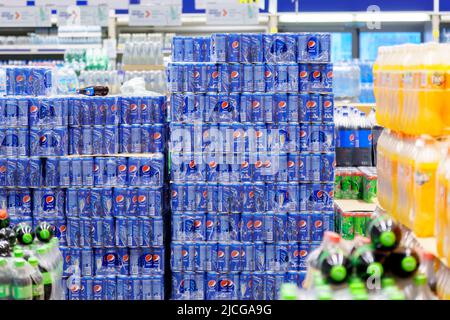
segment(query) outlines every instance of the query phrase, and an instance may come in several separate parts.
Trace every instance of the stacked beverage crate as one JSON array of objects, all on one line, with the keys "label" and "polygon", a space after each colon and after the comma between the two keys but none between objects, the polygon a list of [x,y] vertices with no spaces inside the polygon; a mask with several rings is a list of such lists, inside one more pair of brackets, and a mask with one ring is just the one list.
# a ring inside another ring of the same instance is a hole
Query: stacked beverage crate
[{"label": "stacked beverage crate", "polygon": [[163,197],[164,180],[165,120],[165,96],[84,97],[78,96],[38,96],[34,97],[6,97],[0,101],[6,101],[3,115],[12,113],[11,101],[16,101],[17,123],[25,124],[26,118],[25,152],[18,141],[23,138],[12,139],[14,148],[10,148],[9,138],[2,138],[9,154],[12,149],[21,157],[2,159],[0,184],[14,189],[3,189],[0,194],[2,206],[6,202],[13,223],[26,222],[33,224],[43,220],[51,223],[59,240],[64,260],[63,283],[68,299],[93,299],[106,300],[127,299],[136,300],[164,298],[164,272],[163,213],[165,209]]},{"label": "stacked beverage crate", "polygon": [[280,284],[287,281],[300,284],[305,274],[307,254],[320,244],[325,230],[334,230],[333,197],[334,165],[335,161],[334,146],[332,79],[332,66],[329,62],[330,34],[214,34],[209,38],[175,37],[173,41],[173,60],[168,69],[170,100],[170,159],[172,239],[171,246],[172,294],[173,299],[276,299]]}]

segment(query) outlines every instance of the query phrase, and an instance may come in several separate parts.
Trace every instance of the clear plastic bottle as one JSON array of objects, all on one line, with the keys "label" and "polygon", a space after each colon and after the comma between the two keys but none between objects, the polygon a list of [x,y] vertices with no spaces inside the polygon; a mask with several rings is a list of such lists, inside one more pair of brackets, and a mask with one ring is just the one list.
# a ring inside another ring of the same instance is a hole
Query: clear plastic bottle
[{"label": "clear plastic bottle", "polygon": [[30,275],[32,282],[32,288],[33,300],[44,300],[44,288],[43,277],[39,269],[39,262],[36,257],[31,257],[28,261],[29,264],[31,269]]},{"label": "clear plastic bottle", "polygon": [[413,300],[437,300],[437,298],[432,292],[428,285],[426,275],[420,273],[415,276],[413,280],[413,284],[412,284],[405,289],[406,295],[408,299]]},{"label": "clear plastic bottle", "polygon": [[27,270],[26,261],[22,259],[14,259],[14,266],[12,276],[11,296],[13,300],[32,300],[32,283],[29,272]]}]

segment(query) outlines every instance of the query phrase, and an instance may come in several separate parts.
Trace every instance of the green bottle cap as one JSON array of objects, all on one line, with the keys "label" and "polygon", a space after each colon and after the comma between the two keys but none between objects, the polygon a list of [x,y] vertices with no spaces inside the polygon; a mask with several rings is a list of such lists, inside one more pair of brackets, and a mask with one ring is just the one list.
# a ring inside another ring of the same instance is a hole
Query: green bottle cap
[{"label": "green bottle cap", "polygon": [[347,271],[344,266],[340,265],[336,265],[331,268],[330,275],[333,280],[339,282],[343,281],[346,277],[347,275]]},{"label": "green bottle cap", "polygon": [[15,258],[23,258],[24,254],[23,250],[19,249],[15,249],[17,250],[14,250],[13,254]]},{"label": "green bottle cap", "polygon": [[362,280],[356,276],[351,276],[349,279],[349,284],[356,283],[362,283]]},{"label": "green bottle cap", "polygon": [[369,265],[367,268],[367,274],[372,275],[380,276],[381,277],[383,275],[384,269],[381,263],[377,262],[374,262],[370,264]]},{"label": "green bottle cap", "polygon": [[352,291],[352,294],[353,300],[368,300],[368,295],[366,291],[361,289],[357,290]]},{"label": "green bottle cap", "polygon": [[401,264],[402,269],[407,272],[411,272],[415,270],[417,266],[417,260],[412,256],[407,256],[402,259]]},{"label": "green bottle cap", "polygon": [[395,281],[394,279],[390,277],[385,277],[387,278],[383,278],[381,282],[383,288],[394,287],[395,285]]},{"label": "green bottle cap", "polygon": [[360,282],[354,282],[349,285],[350,290],[365,290],[365,286],[364,283]]},{"label": "green bottle cap", "polygon": [[7,265],[7,260],[3,258],[0,258],[0,266],[4,266]]},{"label": "green bottle cap", "polygon": [[47,239],[49,238],[51,234],[50,234],[49,230],[45,229],[44,229],[40,231],[39,234],[41,239]]},{"label": "green bottle cap", "polygon": [[283,284],[280,290],[281,291],[280,295],[282,300],[297,300],[297,286],[294,284],[290,283],[287,283]]},{"label": "green bottle cap", "polygon": [[422,274],[419,274],[414,277],[414,282],[416,286],[420,286],[428,284],[427,283],[427,279],[426,275]]},{"label": "green bottle cap", "polygon": [[38,254],[45,254],[47,250],[46,247],[47,246],[42,246],[38,248],[37,251]]},{"label": "green bottle cap", "polygon": [[28,244],[32,243],[33,239],[32,235],[28,233],[27,233],[23,235],[22,240],[25,244]]},{"label": "green bottle cap", "polygon": [[380,241],[383,246],[387,247],[391,247],[395,244],[396,238],[395,233],[391,231],[383,231],[380,237]]},{"label": "green bottle cap", "polygon": [[30,265],[34,267],[37,266],[38,266],[39,262],[37,258],[33,257],[30,257],[28,261]]},{"label": "green bottle cap", "polygon": [[20,268],[25,266],[25,260],[21,259],[16,259],[14,263],[15,265],[15,267]]}]

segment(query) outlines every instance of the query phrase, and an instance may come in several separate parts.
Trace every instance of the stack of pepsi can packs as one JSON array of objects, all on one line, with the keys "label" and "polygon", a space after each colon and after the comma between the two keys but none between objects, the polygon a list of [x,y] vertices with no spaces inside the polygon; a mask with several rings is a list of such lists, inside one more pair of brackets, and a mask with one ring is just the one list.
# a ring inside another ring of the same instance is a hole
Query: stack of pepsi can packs
[{"label": "stack of pepsi can packs", "polygon": [[53,73],[51,68],[34,66],[30,67],[26,66],[13,66],[5,68],[6,78],[6,94],[13,96],[23,96],[27,95],[38,96],[45,96],[50,94],[52,90],[52,77]]},{"label": "stack of pepsi can packs", "polygon": [[[169,66],[169,88],[171,92],[170,117],[170,161],[172,223],[171,248],[172,294],[173,299],[244,299],[276,299],[282,282],[303,280],[308,254],[322,242],[324,231],[334,229],[333,205],[335,154],[333,115],[333,98],[331,90],[332,67],[329,63],[329,34],[276,34],[272,35],[214,34],[210,40],[175,37],[173,44],[175,60],[180,61]],[[303,71],[311,75],[318,72],[318,77],[308,76],[302,80]],[[209,60],[203,55],[209,43]],[[191,39],[194,43],[191,56]]]}]

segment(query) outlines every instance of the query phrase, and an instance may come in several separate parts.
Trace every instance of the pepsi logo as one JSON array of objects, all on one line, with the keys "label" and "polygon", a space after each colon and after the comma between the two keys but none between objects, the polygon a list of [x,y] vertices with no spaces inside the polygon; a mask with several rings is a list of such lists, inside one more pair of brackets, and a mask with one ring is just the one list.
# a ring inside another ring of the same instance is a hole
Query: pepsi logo
[{"label": "pepsi logo", "polygon": [[209,131],[208,130],[203,132],[203,136],[205,139],[209,138]]},{"label": "pepsi logo", "polygon": [[231,257],[234,258],[238,258],[240,256],[240,252],[237,250],[233,250],[231,253]]},{"label": "pepsi logo", "polygon": [[217,257],[220,258],[224,258],[225,256],[225,252],[221,250],[217,252]]},{"label": "pepsi logo", "polygon": [[0,173],[5,173],[7,171],[7,167],[5,166],[0,166]]},{"label": "pepsi logo", "polygon": [[306,257],[308,253],[306,250],[300,250],[299,255],[301,257]]},{"label": "pepsi logo", "polygon": [[147,109],[147,104],[142,103],[141,106],[141,110],[144,111]]},{"label": "pepsi logo", "polygon": [[178,191],[173,190],[171,194],[172,198],[176,198],[178,193],[176,192]]},{"label": "pepsi logo", "polygon": [[221,108],[223,109],[227,109],[229,105],[230,104],[226,101],[223,101],[221,104]]},{"label": "pepsi logo", "polygon": [[266,77],[264,78],[269,78],[273,76],[271,75],[273,75],[271,71],[265,71],[264,76]]},{"label": "pepsi logo", "polygon": [[31,201],[31,197],[29,195],[25,195],[24,197],[23,195],[22,202],[25,203],[29,203]]},{"label": "pepsi logo", "polygon": [[305,228],[307,225],[307,221],[305,220],[300,220],[298,225],[299,225],[300,228]]},{"label": "pepsi logo", "polygon": [[137,166],[133,165],[132,164],[129,168],[129,172],[132,173],[137,172]]},{"label": "pepsi logo", "polygon": [[257,168],[261,168],[263,166],[263,162],[259,160],[255,162],[255,167]]},{"label": "pepsi logo", "polygon": [[22,75],[18,75],[17,77],[16,75],[16,80],[17,82],[21,82],[25,80],[25,77]]},{"label": "pepsi logo", "polygon": [[255,134],[256,138],[262,138],[263,136],[263,132],[261,131],[255,131]]},{"label": "pepsi logo", "polygon": [[38,112],[39,108],[37,106],[33,105],[31,106],[30,107],[30,111],[29,109],[30,113],[34,113]]},{"label": "pepsi logo", "polygon": [[71,256],[69,255],[68,254],[65,258],[66,263],[70,263],[71,259]]},{"label": "pepsi logo", "polygon": [[239,41],[233,41],[232,44],[232,48],[235,49],[239,48]]},{"label": "pepsi logo", "polygon": [[239,72],[237,71],[232,71],[230,76],[231,76],[232,79],[235,79],[239,77]]},{"label": "pepsi logo", "polygon": [[252,101],[252,108],[254,109],[258,109],[260,106],[260,102],[256,100]]},{"label": "pepsi logo", "polygon": [[299,168],[303,168],[304,166],[303,160],[302,162],[300,159],[299,164]]},{"label": "pepsi logo", "polygon": [[125,198],[123,195],[119,195],[114,199],[116,199],[116,203],[120,203],[124,202]]},{"label": "pepsi logo", "polygon": [[46,204],[53,204],[55,200],[56,199],[52,196],[46,196],[45,200]]},{"label": "pepsi logo", "polygon": [[100,104],[100,110],[102,113],[106,111],[107,107],[107,106],[102,104],[101,106]]},{"label": "pepsi logo", "polygon": [[255,193],[253,192],[255,191],[250,191],[248,195],[249,195],[249,198],[254,198]]},{"label": "pepsi logo", "polygon": [[332,77],[333,79],[333,71],[329,71],[327,74],[327,78],[331,79]]},{"label": "pepsi logo", "polygon": [[132,197],[132,201],[133,203],[137,203],[138,199],[138,196],[136,195]]},{"label": "pepsi logo", "polygon": [[141,167],[141,171],[144,173],[149,173],[151,169],[152,168],[148,165],[144,165]]},{"label": "pepsi logo", "polygon": [[98,172],[99,170],[99,165],[98,164],[94,164],[93,167],[93,172]]},{"label": "pepsi logo", "polygon": [[122,256],[122,261],[124,262],[128,262],[129,260],[129,256],[126,254]]},{"label": "pepsi logo", "polygon": [[350,134],[349,139],[350,141],[354,141],[355,139],[355,135],[354,134]]},{"label": "pepsi logo", "polygon": [[213,79],[214,79],[218,78],[219,74],[219,72],[218,71],[214,71],[211,75]]},{"label": "pepsi logo", "polygon": [[288,161],[288,165],[287,163],[288,167],[289,168],[294,168],[295,164],[295,162],[293,161]]},{"label": "pepsi logo", "polygon": [[188,255],[188,251],[186,250],[182,250],[182,257],[187,257]]},{"label": "pepsi logo", "polygon": [[372,141],[373,137],[373,135],[371,134],[368,135],[368,140],[371,141]]},{"label": "pepsi logo", "polygon": [[199,78],[200,76],[200,72],[198,71],[194,71],[193,75],[195,79],[196,78]]},{"label": "pepsi logo", "polygon": [[95,285],[93,289],[95,293],[98,293],[102,291],[102,286],[100,285]]},{"label": "pepsi logo", "polygon": [[210,288],[214,288],[216,285],[216,281],[214,280],[209,280],[208,283],[208,287]]},{"label": "pepsi logo", "polygon": [[80,290],[80,286],[76,284],[74,284],[70,286],[70,289],[72,293],[75,293],[79,291]]},{"label": "pepsi logo", "polygon": [[118,168],[119,172],[125,172],[127,169],[126,165],[122,165],[124,164],[120,165],[119,166]]},{"label": "pepsi logo", "polygon": [[153,139],[156,140],[162,139],[160,138],[162,137],[161,133],[157,132],[156,131],[153,135]]},{"label": "pepsi logo", "polygon": [[251,230],[253,227],[253,222],[252,221],[248,221],[246,227],[247,225],[247,229]]},{"label": "pepsi logo", "polygon": [[211,220],[207,220],[206,223],[206,228],[212,228],[214,226],[214,222]]},{"label": "pepsi logo", "polygon": [[281,109],[282,109],[286,108],[287,104],[286,101],[280,101],[278,104],[278,108]]},{"label": "pepsi logo", "polygon": [[67,228],[66,225],[61,225],[59,228],[60,233],[62,233],[66,232]]},{"label": "pepsi logo", "polygon": [[207,199],[208,193],[209,192],[205,191],[202,193],[203,198],[206,199]]},{"label": "pepsi logo", "polygon": [[255,229],[260,229],[262,226],[262,222],[261,220],[258,220],[254,221],[253,225]]},{"label": "pepsi logo", "polygon": [[157,262],[160,261],[160,256],[156,254],[153,254],[153,259],[152,257],[153,262]]},{"label": "pepsi logo", "polygon": [[147,262],[151,262],[152,260],[152,255],[150,254],[146,254],[144,259],[146,263]]},{"label": "pepsi logo", "polygon": [[321,74],[321,72],[319,71],[314,71],[313,74],[313,78],[316,79],[320,78]]},{"label": "pepsi logo", "polygon": [[196,166],[195,160],[191,160],[189,163],[189,168],[194,169]]},{"label": "pepsi logo", "polygon": [[308,76],[308,72],[306,71],[301,71],[299,75],[301,79],[306,79]]},{"label": "pepsi logo", "polygon": [[217,163],[214,161],[210,161],[209,164],[208,164],[211,169],[213,169],[217,167]]},{"label": "pepsi logo", "polygon": [[310,100],[308,102],[307,100],[306,107],[309,109],[311,109],[316,107],[317,105],[318,104],[314,101]]},{"label": "pepsi logo", "polygon": [[194,227],[198,229],[199,228],[200,228],[202,224],[201,220],[194,220],[194,224],[193,222]]},{"label": "pepsi logo", "polygon": [[297,250],[296,249],[293,253],[293,255],[296,259],[300,254],[301,253]]},{"label": "pepsi logo", "polygon": [[315,229],[316,227],[317,229],[322,227],[322,223],[323,225],[322,221],[318,220],[314,222]]},{"label": "pepsi logo", "polygon": [[315,48],[317,44],[316,41],[313,40],[309,40],[307,45],[309,49],[311,49]]},{"label": "pepsi logo", "polygon": [[317,192],[317,196],[318,198],[322,198],[323,196],[323,191],[321,190]]},{"label": "pepsi logo", "polygon": [[45,136],[41,136],[39,140],[40,142],[40,144],[42,144],[46,143],[47,139],[47,137]]},{"label": "pepsi logo", "polygon": [[331,198],[334,196],[334,191],[332,190],[328,193]]},{"label": "pepsi logo", "polygon": [[248,168],[249,167],[249,163],[247,161],[243,161],[241,164],[241,169]]},{"label": "pepsi logo", "polygon": [[220,286],[224,288],[228,288],[232,287],[234,283],[230,280],[226,279],[220,281]]},{"label": "pepsi logo", "polygon": [[302,130],[300,132],[300,137],[304,138],[304,136],[305,138],[307,134],[306,131]]},{"label": "pepsi logo", "polygon": [[242,250],[241,253],[241,257],[245,257],[245,255],[246,255],[244,250]]},{"label": "pepsi logo", "polygon": [[138,108],[137,104],[131,104],[130,107],[131,112],[132,111],[136,111]]},{"label": "pepsi logo", "polygon": [[327,108],[333,107],[332,106],[332,102],[330,101],[325,101],[324,103],[324,107]]},{"label": "pepsi logo", "polygon": [[113,254],[108,254],[106,258],[106,261],[109,263],[111,263],[115,261],[115,255]]},{"label": "pepsi logo", "polygon": [[114,103],[111,107],[111,111],[114,112],[117,110],[117,107]]},{"label": "pepsi logo", "polygon": [[140,195],[138,198],[138,202],[141,203],[145,203],[146,201],[146,196],[144,195]]},{"label": "pepsi logo", "polygon": [[267,159],[264,163],[264,167],[266,168],[270,168],[271,166],[271,162],[268,160]]}]

